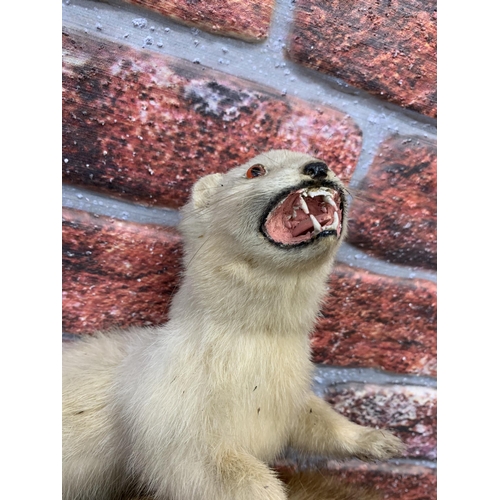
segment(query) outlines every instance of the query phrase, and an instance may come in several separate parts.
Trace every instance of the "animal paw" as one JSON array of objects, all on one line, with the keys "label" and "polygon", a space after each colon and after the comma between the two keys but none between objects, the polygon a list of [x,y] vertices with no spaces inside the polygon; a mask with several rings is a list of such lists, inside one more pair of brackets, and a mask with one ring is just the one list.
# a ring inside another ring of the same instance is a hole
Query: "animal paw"
[{"label": "animal paw", "polygon": [[358,450],[355,457],[365,461],[384,460],[401,455],[405,450],[405,445],[400,439],[389,432],[375,429],[367,429],[360,438],[357,444]]}]

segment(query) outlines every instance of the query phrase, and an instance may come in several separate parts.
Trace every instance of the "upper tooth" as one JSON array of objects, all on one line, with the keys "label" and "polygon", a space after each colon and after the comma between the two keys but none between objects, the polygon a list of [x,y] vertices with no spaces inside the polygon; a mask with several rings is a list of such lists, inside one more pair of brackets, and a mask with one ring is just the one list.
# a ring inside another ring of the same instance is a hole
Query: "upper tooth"
[{"label": "upper tooth", "polygon": [[307,215],[309,214],[309,210],[307,204],[304,199],[300,195],[299,200],[300,207]]},{"label": "upper tooth", "polygon": [[311,197],[315,197],[321,195],[325,196],[329,196],[330,195],[329,191],[322,189],[316,189],[318,190],[308,191],[307,194]]},{"label": "upper tooth", "polygon": [[318,233],[322,231],[322,228],[320,224],[314,215],[310,214],[309,216],[313,224],[314,230]]},{"label": "upper tooth", "polygon": [[334,210],[338,210],[338,208],[332,197],[329,194],[324,196],[324,202],[325,202],[331,205],[336,209]]}]

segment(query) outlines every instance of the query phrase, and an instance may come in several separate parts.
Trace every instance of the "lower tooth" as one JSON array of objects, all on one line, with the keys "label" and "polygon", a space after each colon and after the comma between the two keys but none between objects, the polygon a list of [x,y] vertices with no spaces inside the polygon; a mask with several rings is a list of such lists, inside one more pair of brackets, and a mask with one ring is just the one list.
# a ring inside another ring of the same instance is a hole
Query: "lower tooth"
[{"label": "lower tooth", "polygon": [[332,225],[335,230],[337,229],[339,222],[339,217],[337,212],[334,212],[334,220]]},{"label": "lower tooth", "polygon": [[316,233],[320,233],[322,230],[322,228],[320,224],[314,215],[310,214],[310,218],[313,224],[315,234]]},{"label": "lower tooth", "polygon": [[324,228],[326,230],[337,230],[339,225],[339,218],[337,212],[334,212],[334,220],[332,224]]}]

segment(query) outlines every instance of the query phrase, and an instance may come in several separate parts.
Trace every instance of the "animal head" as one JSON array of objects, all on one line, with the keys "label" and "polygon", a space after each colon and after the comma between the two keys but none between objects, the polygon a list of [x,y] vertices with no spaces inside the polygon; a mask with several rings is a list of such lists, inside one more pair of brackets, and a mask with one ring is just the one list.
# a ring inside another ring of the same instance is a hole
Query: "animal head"
[{"label": "animal head", "polygon": [[346,190],[340,180],[324,162],[308,155],[285,150],[273,150],[262,154],[224,174],[212,174],[202,178],[194,185],[190,201],[183,209],[183,218],[181,230],[186,238],[188,250],[195,251],[201,254],[211,251],[219,252],[220,256],[229,253],[234,260],[240,258],[264,265],[269,264],[276,267],[292,267],[303,262],[332,257],[346,233],[347,209]]}]

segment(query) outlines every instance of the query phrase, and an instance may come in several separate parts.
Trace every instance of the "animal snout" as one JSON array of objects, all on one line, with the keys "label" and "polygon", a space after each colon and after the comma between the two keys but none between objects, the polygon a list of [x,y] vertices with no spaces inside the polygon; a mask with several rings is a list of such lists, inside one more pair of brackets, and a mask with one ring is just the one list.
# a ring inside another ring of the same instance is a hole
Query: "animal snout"
[{"label": "animal snout", "polygon": [[323,179],[327,177],[328,173],[328,169],[327,165],[321,162],[314,162],[304,166],[303,171],[304,175],[306,175],[314,179]]}]

